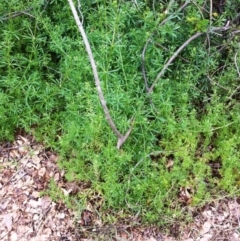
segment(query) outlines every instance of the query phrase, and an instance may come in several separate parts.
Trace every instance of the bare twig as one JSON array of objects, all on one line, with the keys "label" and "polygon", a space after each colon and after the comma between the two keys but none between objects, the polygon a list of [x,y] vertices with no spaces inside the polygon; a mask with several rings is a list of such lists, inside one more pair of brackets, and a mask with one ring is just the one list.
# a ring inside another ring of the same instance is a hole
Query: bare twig
[{"label": "bare twig", "polygon": [[206,12],[208,12],[205,6],[206,6],[206,5],[208,1],[209,0],[205,0],[202,6],[201,5],[201,9],[205,11]]},{"label": "bare twig", "polygon": [[225,90],[229,91],[229,88],[227,88],[221,85],[217,82],[216,82],[213,80],[212,79],[209,75],[206,75],[209,80],[212,84],[216,85],[221,88]]},{"label": "bare twig", "polygon": [[[152,37],[156,34],[156,29],[151,35],[147,41],[143,49],[142,54],[142,72],[145,86],[147,93],[149,92],[149,88],[147,79],[146,75],[145,58],[146,51],[148,46],[151,41]],[[189,1],[188,0],[173,14],[175,14],[182,11],[189,3]],[[163,25],[169,20],[173,17],[172,16],[171,14],[170,16],[163,20],[158,26],[159,27]],[[167,8],[166,12],[168,12],[170,8],[173,3],[171,0]]]},{"label": "bare twig", "polygon": [[162,77],[166,70],[173,61],[184,48],[192,41],[198,37],[204,34],[203,32],[200,32],[196,33],[192,36],[185,42],[184,43],[183,45],[179,47],[168,61],[164,66],[163,68],[157,76],[152,85],[149,89],[148,91],[149,95],[153,90],[154,87],[159,79]]},{"label": "bare twig", "polygon": [[[155,45],[160,47],[166,51],[170,53],[172,51],[170,50],[162,45],[163,44],[160,44],[156,42],[154,42]],[[189,63],[191,62],[186,59],[180,56],[177,56],[185,62],[188,63]]]},{"label": "bare twig", "polygon": [[[199,5],[196,1],[192,0],[190,1],[197,7],[202,18],[203,19],[204,19],[204,15],[202,10],[203,8],[204,7],[200,6]],[[205,9],[204,8],[204,10],[205,10]]]},{"label": "bare twig", "polygon": [[[26,175],[27,175],[27,172],[25,172],[24,167],[26,166],[28,162],[24,164],[23,168],[19,170],[14,174],[10,177],[10,179],[0,188],[2,188],[9,184],[15,177],[15,176],[20,174],[21,176],[13,182],[15,183],[16,182]],[[31,153],[28,153],[19,160],[18,161],[18,162],[22,162],[22,161],[27,159]],[[17,149],[20,146],[16,146],[15,148]],[[14,146],[13,148],[10,149],[14,149]]]},{"label": "bare twig", "polygon": [[227,31],[229,28],[230,30],[230,25],[231,21],[230,23],[229,19],[223,27],[211,27],[209,30],[209,32],[215,33],[213,32],[220,32],[218,31],[222,32]]},{"label": "bare twig", "polygon": [[136,205],[134,206],[128,203],[130,202],[127,201],[127,197],[130,187],[131,178],[135,169],[136,169],[138,165],[146,159],[144,158],[142,158],[132,169],[128,178],[128,184],[125,194],[125,202],[128,207],[131,208],[139,206],[138,204],[134,204]]},{"label": "bare twig", "polygon": [[129,129],[125,135],[120,138],[118,138],[117,147],[119,150],[125,141],[126,141],[130,134],[132,130],[134,122],[134,118],[132,118],[131,121],[131,125]]},{"label": "bare twig", "polygon": [[[238,52],[237,52],[234,57],[234,63],[239,77],[240,79],[240,73],[239,68],[237,62],[237,58]],[[229,98],[231,99],[234,95],[240,88],[240,85],[236,88],[235,89],[232,93]]]},{"label": "bare twig", "polygon": [[212,0],[210,0],[210,11],[209,15],[210,23],[210,27],[212,24],[212,13],[213,5]]},{"label": "bare twig", "polygon": [[[28,12],[31,12],[34,8],[35,7],[30,7],[26,9],[21,11],[17,11],[15,12],[9,13],[3,17],[0,17],[0,21],[3,20],[1,21],[5,21],[9,19],[18,17],[25,14],[26,15],[32,18],[34,18],[36,17],[32,15]],[[48,5],[50,0],[47,0],[43,6],[42,9],[42,11],[45,11]]]},{"label": "bare twig", "polygon": [[[212,25],[212,11],[213,5],[212,0],[210,0],[210,9],[209,16],[210,22],[209,20],[210,24],[210,28]],[[206,34],[208,45],[208,56],[210,56],[211,48],[211,43],[209,35],[209,33]],[[202,14],[202,16],[204,20],[204,16]]]},{"label": "bare twig", "polygon": [[153,33],[147,41],[143,49],[142,54],[142,72],[144,80],[145,87],[147,92],[149,91],[149,90],[146,74],[145,60],[145,56],[146,50],[148,46],[151,41],[152,36],[153,38]]},{"label": "bare twig", "polygon": [[216,130],[222,129],[231,125],[235,123],[235,121],[233,121],[229,123],[222,126],[217,127],[210,130],[212,132]]},{"label": "bare twig", "polygon": [[33,10],[33,7],[31,7],[29,8],[21,11],[9,13],[3,17],[1,18],[0,19],[0,20],[5,21],[9,19],[19,17],[21,15],[25,14],[29,16],[34,18],[34,16],[29,14],[29,12]]},{"label": "bare twig", "polygon": [[238,24],[240,20],[240,13],[238,13],[237,17],[232,21],[234,25],[235,24]]},{"label": "bare twig", "polygon": [[133,4],[136,6],[137,10],[140,10],[139,6],[136,0],[132,0]]},{"label": "bare twig", "polygon": [[21,147],[24,147],[24,145],[17,145],[19,146],[9,147],[4,147],[0,146],[0,153],[6,151],[17,149]]},{"label": "bare twig", "polygon": [[117,148],[120,149],[121,147],[127,139],[131,131],[133,126],[133,121],[130,128],[125,135],[123,135],[119,132],[112,119],[107,106],[106,103],[101,87],[97,69],[95,61],[92,52],[89,42],[84,29],[81,21],[80,20],[75,7],[72,0],[68,0],[73,15],[79,30],[82,36],[85,46],[91,65],[94,76],[95,82],[96,87],[101,104],[105,114],[105,116],[113,132],[114,132],[118,139],[117,144]]},{"label": "bare twig", "polygon": [[37,228],[35,229],[38,230],[37,232],[37,236],[38,235],[41,233],[44,226],[51,217],[51,215],[49,216],[48,214],[52,214],[50,213],[54,210],[55,206],[52,202],[52,206],[51,204],[50,206],[47,210],[42,216],[39,224]]},{"label": "bare twig", "polygon": [[21,169],[19,170],[5,183],[1,188],[5,187],[6,186],[14,179],[16,175],[20,174],[21,176],[13,182],[15,183],[19,180],[26,175],[28,174],[22,169]]},{"label": "bare twig", "polygon": [[[221,45],[220,44],[221,48],[217,50],[213,53],[211,54],[215,54],[217,52],[222,52],[226,47],[227,49],[228,43],[229,43],[235,38],[236,34],[240,33],[240,30],[234,30],[236,31],[231,31],[233,32],[229,33],[230,37],[227,40],[227,42]],[[222,31],[222,32],[226,31],[231,27],[225,28],[224,26],[224,30],[221,26],[220,28],[211,28],[213,29],[211,30],[212,32],[212,33],[220,35],[221,37],[222,35],[223,34],[219,34],[215,32],[212,31],[213,30],[216,31]]]},{"label": "bare twig", "polygon": [[240,30],[236,30],[230,33],[232,34],[230,35],[234,36],[238,33],[240,33]]},{"label": "bare twig", "polygon": [[240,78],[240,73],[239,68],[237,62],[237,58],[238,52],[237,52],[234,57],[234,61],[235,65],[239,78]]}]

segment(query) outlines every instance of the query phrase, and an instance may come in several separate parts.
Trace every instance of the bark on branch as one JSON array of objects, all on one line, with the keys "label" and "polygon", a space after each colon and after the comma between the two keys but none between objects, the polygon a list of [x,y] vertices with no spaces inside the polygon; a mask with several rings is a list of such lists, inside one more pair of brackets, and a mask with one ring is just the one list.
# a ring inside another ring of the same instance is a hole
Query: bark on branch
[{"label": "bark on branch", "polygon": [[132,119],[130,128],[124,136],[120,133],[112,119],[107,106],[106,103],[101,87],[97,69],[96,65],[91,48],[86,34],[81,21],[80,20],[73,2],[72,0],[68,0],[73,15],[84,42],[85,46],[91,65],[94,77],[96,87],[101,104],[105,114],[105,116],[113,132],[114,132],[118,139],[117,144],[117,148],[120,149],[121,147],[127,139],[131,132],[133,125],[133,119]]},{"label": "bark on branch", "polygon": [[160,72],[157,76],[152,85],[149,89],[148,92],[148,94],[152,94],[150,93],[154,90],[153,89],[157,82],[163,75],[168,67],[178,55],[189,43],[195,39],[205,33],[201,32],[197,32],[186,41],[185,40],[184,44],[177,49],[168,61],[164,66]]}]

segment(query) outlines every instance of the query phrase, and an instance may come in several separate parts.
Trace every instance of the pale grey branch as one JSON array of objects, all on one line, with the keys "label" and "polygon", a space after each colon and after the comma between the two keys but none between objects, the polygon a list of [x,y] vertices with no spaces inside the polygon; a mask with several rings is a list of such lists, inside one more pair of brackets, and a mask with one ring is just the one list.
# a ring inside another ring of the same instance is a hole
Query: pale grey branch
[{"label": "pale grey branch", "polygon": [[149,95],[153,90],[154,87],[159,79],[162,77],[166,70],[173,61],[184,48],[192,41],[203,34],[204,34],[203,32],[199,32],[197,33],[196,33],[192,36],[177,49],[172,56],[164,66],[160,72],[157,76],[152,85],[149,89],[148,91]]},{"label": "pale grey branch", "polygon": [[117,146],[119,150],[123,144],[127,139],[132,129],[132,125],[126,134],[122,135],[118,130],[115,124],[112,119],[107,106],[106,103],[101,87],[97,69],[96,65],[91,48],[86,34],[81,21],[80,20],[75,7],[72,0],[68,0],[73,15],[84,42],[85,46],[91,65],[94,77],[96,87],[101,104],[105,114],[105,116],[113,132],[114,132],[118,139]]}]

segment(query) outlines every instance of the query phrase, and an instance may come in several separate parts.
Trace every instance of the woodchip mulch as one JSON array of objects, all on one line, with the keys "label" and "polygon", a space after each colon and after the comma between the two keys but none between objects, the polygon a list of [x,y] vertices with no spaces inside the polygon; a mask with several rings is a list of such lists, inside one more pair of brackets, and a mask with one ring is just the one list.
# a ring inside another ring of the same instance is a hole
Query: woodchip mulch
[{"label": "woodchip mulch", "polygon": [[[32,241],[57,240],[68,241],[75,240],[74,229],[74,214],[69,210],[60,202],[54,202],[47,196],[41,196],[41,192],[46,189],[51,178],[60,183],[63,182],[63,177],[64,173],[57,168],[56,163],[57,156],[54,154],[45,150],[43,146],[39,144],[31,137],[26,138],[19,135],[14,143],[6,143],[0,147],[0,236],[0,241]],[[64,190],[66,194],[69,191]]]},{"label": "woodchip mulch", "polygon": [[[64,171],[58,169],[56,162],[58,157],[53,152],[48,151],[31,136],[24,136],[19,135],[13,143],[5,143],[0,146],[0,241],[96,241],[100,240],[133,241],[222,241],[240,241],[240,198],[225,198],[213,201],[198,210],[189,208],[189,212],[192,212],[193,220],[190,224],[183,225],[174,223],[172,229],[166,230],[169,235],[164,235],[157,229],[146,227],[114,226],[103,225],[100,219],[94,218],[90,210],[85,210],[79,215],[74,211],[66,207],[61,200],[55,202],[48,196],[41,195],[42,191],[46,190],[51,179],[55,181],[60,191],[66,196],[72,194],[75,183],[67,183],[64,177]],[[86,215],[89,215],[91,223],[86,223]]]}]

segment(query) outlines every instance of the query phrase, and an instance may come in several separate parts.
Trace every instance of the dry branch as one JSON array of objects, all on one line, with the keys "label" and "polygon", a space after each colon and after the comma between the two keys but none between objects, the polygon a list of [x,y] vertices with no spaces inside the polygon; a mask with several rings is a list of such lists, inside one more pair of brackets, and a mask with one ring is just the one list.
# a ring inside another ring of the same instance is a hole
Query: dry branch
[{"label": "dry branch", "polygon": [[90,45],[86,34],[81,21],[80,20],[75,7],[72,0],[68,0],[73,15],[84,42],[85,46],[91,65],[94,76],[95,83],[99,98],[106,117],[107,121],[115,135],[116,135],[118,139],[117,143],[117,147],[119,150],[129,136],[133,126],[133,121],[131,121],[131,126],[125,135],[122,135],[118,130],[115,124],[112,119],[107,106],[106,103],[101,87],[97,69]]},{"label": "dry branch", "polygon": [[[234,57],[234,62],[236,69],[237,73],[240,79],[240,73],[239,68],[237,62],[237,58],[238,52],[237,52]],[[236,93],[240,88],[240,84],[232,93],[229,98],[231,99]]]},{"label": "dry branch", "polygon": [[30,13],[33,9],[33,7],[30,7],[30,8],[20,11],[9,13],[6,15],[2,17],[0,17],[0,20],[5,21],[9,19],[18,17],[24,14],[29,16],[33,18],[34,18],[34,16],[29,14],[29,11]]},{"label": "dry branch", "polygon": [[168,67],[178,55],[189,43],[195,39],[203,34],[203,32],[200,32],[196,33],[192,36],[177,49],[172,56],[164,66],[160,72],[157,76],[152,85],[149,89],[148,91],[149,95],[153,90],[153,89],[157,82],[163,75]]},{"label": "dry branch", "polygon": [[[146,73],[145,60],[145,56],[147,48],[153,37],[156,33],[156,30],[155,30],[148,39],[143,49],[142,54],[142,72],[145,86],[147,93],[149,92],[149,88]],[[181,12],[189,3],[189,1],[187,0],[185,2],[174,14]],[[172,18],[172,15],[171,15],[165,19],[159,24],[158,23],[158,28],[163,25],[169,20]],[[166,11],[168,12],[170,8],[173,3],[174,2],[170,1]]]}]

